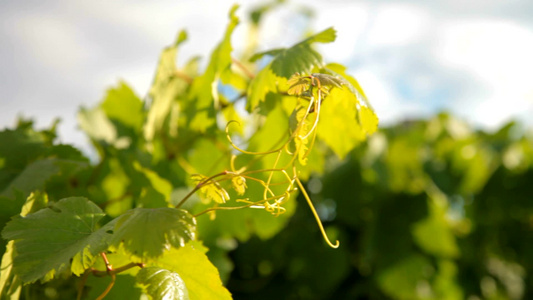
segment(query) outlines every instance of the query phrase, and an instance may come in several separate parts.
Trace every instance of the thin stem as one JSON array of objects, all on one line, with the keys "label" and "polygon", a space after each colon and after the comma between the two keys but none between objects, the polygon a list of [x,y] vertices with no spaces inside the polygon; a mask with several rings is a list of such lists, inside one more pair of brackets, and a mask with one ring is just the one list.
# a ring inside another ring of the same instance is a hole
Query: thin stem
[{"label": "thin stem", "polygon": [[112,279],[110,283],[101,295],[96,298],[96,300],[101,300],[107,295],[114,285],[116,280],[116,276],[115,274],[111,274],[111,277]]},{"label": "thin stem", "polygon": [[187,200],[197,191],[202,187],[208,182],[217,177],[229,174],[229,172],[228,171],[224,171],[220,173],[219,173],[207,178],[204,180],[200,182],[175,206],[175,208],[178,208],[182,206],[185,202]]},{"label": "thin stem", "polygon": [[254,79],[255,77],[255,75],[250,71],[238,60],[234,58],[232,58],[232,62],[240,68],[250,79]]},{"label": "thin stem", "polygon": [[[295,177],[297,183],[313,214],[316,220],[324,239],[329,246],[333,248],[338,248],[340,244],[338,240],[336,240],[335,244],[332,244],[327,235],[320,219],[306,191],[298,177]],[[296,172],[296,170],[293,171]]]},{"label": "thin stem", "polygon": [[82,276],[79,284],[77,298],[75,299],[80,300],[81,300],[83,294],[83,290],[89,275],[90,275],[90,272],[86,271]]}]

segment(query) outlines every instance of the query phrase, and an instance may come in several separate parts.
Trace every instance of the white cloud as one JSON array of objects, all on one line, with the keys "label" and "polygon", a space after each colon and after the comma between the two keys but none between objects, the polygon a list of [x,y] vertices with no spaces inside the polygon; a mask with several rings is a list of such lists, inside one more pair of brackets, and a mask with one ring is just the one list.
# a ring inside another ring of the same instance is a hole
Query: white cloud
[{"label": "white cloud", "polygon": [[458,113],[486,127],[493,128],[500,126],[514,116],[519,116],[525,111],[531,111],[533,107],[533,86],[531,82],[533,75],[533,60],[530,55],[533,51],[533,32],[517,24],[507,21],[488,19],[482,20],[462,20],[452,21],[443,28],[443,36],[442,43],[434,50],[444,68],[453,68],[458,72],[468,73],[481,83],[483,88],[483,93],[457,99],[452,104],[452,108]]}]

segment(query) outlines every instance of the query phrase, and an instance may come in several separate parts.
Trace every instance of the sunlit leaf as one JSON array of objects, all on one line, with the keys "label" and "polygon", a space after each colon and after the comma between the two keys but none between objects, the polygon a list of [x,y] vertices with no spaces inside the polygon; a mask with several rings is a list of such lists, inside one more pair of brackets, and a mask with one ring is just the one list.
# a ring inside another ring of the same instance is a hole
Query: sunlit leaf
[{"label": "sunlit leaf", "polygon": [[244,195],[245,192],[247,187],[246,182],[246,178],[245,178],[241,176],[236,176],[232,178],[232,185],[234,189],[237,193],[239,195]]},{"label": "sunlit leaf", "polygon": [[457,246],[454,235],[446,219],[445,210],[436,203],[432,203],[430,206],[430,215],[425,219],[413,225],[412,233],[417,244],[426,252],[439,257],[446,258],[456,258],[459,254],[458,244]]},{"label": "sunlit leaf", "polygon": [[141,262],[161,256],[165,249],[172,247],[180,248],[188,241],[196,238],[196,223],[194,218],[187,211],[173,208],[136,208],[125,213],[117,219],[112,240],[113,245],[123,244],[126,251],[131,254],[134,261]]},{"label": "sunlit leaf", "polygon": [[417,287],[420,281],[424,279],[425,271],[430,265],[427,259],[419,255],[414,255],[400,261],[392,266],[386,269],[378,274],[378,283],[384,292],[391,297],[395,299],[419,299],[417,292]]},{"label": "sunlit leaf", "polygon": [[302,77],[298,72],[291,76],[287,82],[287,84],[289,87],[287,91],[288,95],[300,95],[305,91],[306,91],[310,88],[311,84],[311,79],[304,77]]},{"label": "sunlit leaf", "polygon": [[290,122],[291,134],[294,134],[294,149],[297,153],[298,159],[301,165],[305,166],[307,163],[307,157],[309,148],[309,144],[310,136],[308,137],[309,133],[313,126],[316,116],[314,113],[310,114],[306,117],[307,107],[299,106],[293,113],[290,118]]},{"label": "sunlit leaf", "polygon": [[137,132],[140,131],[144,119],[143,104],[142,102],[128,85],[121,81],[118,87],[108,90],[105,98],[101,105],[102,110],[104,111],[108,118],[115,120],[133,129]]},{"label": "sunlit leaf", "polygon": [[93,263],[96,255],[107,248],[109,234],[105,232],[106,226],[98,231],[96,227],[98,222],[104,215],[100,208],[85,198],[77,197],[63,199],[47,208],[25,216],[18,216],[8,223],[2,232],[4,239],[14,240],[17,254],[13,261],[13,269],[23,282],[32,282],[42,278],[51,279],[56,274],[71,267],[73,274],[79,275]]},{"label": "sunlit leaf", "polygon": [[149,295],[152,299],[179,300],[189,300],[189,294],[184,282],[179,275],[180,274],[158,267],[145,267],[139,271],[136,277],[137,284],[141,285],[145,293]]},{"label": "sunlit leaf", "polygon": [[191,179],[196,182],[202,184],[200,191],[203,196],[202,199],[204,199],[208,202],[209,201],[213,201],[217,203],[224,203],[230,199],[229,195],[225,189],[221,187],[221,185],[217,182],[212,180],[210,181],[205,181],[208,177],[204,176],[200,174],[191,174]]},{"label": "sunlit leaf", "polygon": [[203,132],[215,124],[215,109],[219,106],[218,93],[218,85],[222,72],[231,65],[231,53],[232,49],[231,40],[231,36],[235,28],[238,24],[239,20],[235,13],[239,5],[234,5],[231,10],[229,15],[230,21],[228,25],[223,39],[218,45],[212,53],[209,63],[204,74],[194,79],[190,93],[190,98],[195,100],[189,103],[193,109],[189,115],[190,120],[189,124],[192,130]]},{"label": "sunlit leaf", "polygon": [[172,191],[172,184],[165,179],[160,177],[157,173],[149,169],[142,167],[138,162],[134,162],[133,165],[134,169],[140,173],[145,178],[144,183],[141,189],[141,195],[139,199],[139,203],[144,207],[157,207],[168,206],[170,199],[170,195]]},{"label": "sunlit leaf", "polygon": [[218,270],[212,264],[204,253],[207,250],[197,243],[189,243],[179,249],[172,248],[164,254],[164,256],[160,259],[154,265],[172,272],[179,274],[188,290],[190,300],[217,299],[231,299],[231,295],[221,282]]},{"label": "sunlit leaf", "polygon": [[191,72],[188,72],[186,68],[182,71],[179,71],[176,65],[176,57],[178,46],[187,39],[187,35],[185,31],[180,31],[175,43],[171,46],[165,48],[161,54],[158,67],[155,76],[154,81],[150,90],[150,96],[152,100],[148,113],[147,121],[144,126],[144,136],[147,141],[152,141],[157,131],[160,131],[171,110],[173,100],[179,95],[184,93],[192,78],[189,77]]},{"label": "sunlit leaf", "polygon": [[[0,275],[0,299],[19,299],[22,285],[22,282],[19,276],[14,273],[13,268],[13,260],[17,255],[13,239],[6,245],[6,250],[1,260]],[[48,198],[46,194],[39,192],[35,193],[32,193],[28,198],[21,211],[20,216],[24,216],[44,208],[48,203]]]},{"label": "sunlit leaf", "polygon": [[255,77],[251,82],[248,88],[247,95],[248,95],[246,109],[251,112],[262,102],[266,100],[266,96],[269,92],[273,92],[277,91],[277,85],[278,81],[283,79],[277,77],[272,71],[269,65],[261,70]]}]

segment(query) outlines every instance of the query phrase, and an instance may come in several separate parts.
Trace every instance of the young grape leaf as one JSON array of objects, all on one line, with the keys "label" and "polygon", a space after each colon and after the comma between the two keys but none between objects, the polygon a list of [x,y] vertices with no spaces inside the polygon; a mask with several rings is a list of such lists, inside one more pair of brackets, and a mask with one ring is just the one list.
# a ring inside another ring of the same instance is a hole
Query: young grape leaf
[{"label": "young grape leaf", "polygon": [[189,243],[178,249],[172,248],[168,251],[156,262],[151,264],[178,274],[186,285],[189,295],[190,300],[201,300],[205,299],[220,300],[231,299],[231,295],[228,291],[222,284],[218,271],[209,260],[205,253],[208,250],[199,243]]},{"label": "young grape leaf", "polygon": [[122,242],[125,250],[132,255],[132,259],[137,262],[143,262],[151,258],[155,258],[162,255],[164,251],[172,246],[177,248],[181,247],[187,242],[196,238],[196,221],[187,211],[173,208],[136,208],[125,213],[117,219],[111,244],[118,245]]},{"label": "young grape leaf", "polygon": [[[219,183],[215,181],[210,182],[205,184],[200,188],[200,191],[204,197],[203,198],[207,202],[212,200],[218,203],[224,203],[230,199],[229,195],[225,189],[221,187]],[[191,179],[198,183],[203,181],[208,178],[200,174],[191,174]]]},{"label": "young grape leaf", "polygon": [[295,72],[305,73],[309,73],[314,65],[315,66],[321,67],[323,64],[322,56],[310,46],[314,43],[329,43],[334,41],[336,37],[336,33],[333,28],[329,28],[308,38],[297,44],[289,48],[280,49],[276,49],[260,53],[254,55],[250,60],[254,61],[266,55],[273,56],[274,58],[270,66],[271,69],[275,75],[289,79]]},{"label": "young grape leaf", "polygon": [[232,185],[237,194],[242,196],[245,192],[247,187],[246,182],[246,178],[241,176],[236,176],[232,178]]},{"label": "young grape leaf", "polygon": [[152,299],[185,300],[189,300],[189,294],[184,282],[179,275],[180,274],[158,267],[145,267],[139,271],[136,277],[137,284],[141,286],[146,294],[148,294]]},{"label": "young grape leaf", "polygon": [[86,198],[80,197],[73,197],[63,199],[47,208],[25,216],[14,217],[6,226],[2,232],[4,239],[14,240],[17,255],[13,261],[13,267],[16,274],[20,276],[21,280],[26,283],[35,281],[39,279],[48,280],[53,278],[54,274],[64,271],[70,266],[73,273],[79,275],[92,264],[96,255],[107,248],[108,234],[105,226],[97,231],[96,227],[98,222],[104,215],[100,208]]},{"label": "young grape leaf", "polygon": [[215,125],[215,108],[218,107],[218,85],[222,72],[231,65],[231,53],[232,49],[231,40],[231,36],[235,28],[239,24],[239,19],[235,13],[239,5],[234,5],[230,11],[230,21],[228,25],[222,42],[217,46],[213,52],[209,63],[204,74],[194,79],[191,87],[190,98],[194,100],[188,103],[194,108],[189,114],[190,120],[190,126],[193,131],[205,132],[210,127]]},{"label": "young grape leaf", "polygon": [[128,85],[121,81],[118,87],[108,90],[105,99],[100,106],[109,119],[115,120],[135,130],[136,133],[140,131],[144,120],[143,103]]}]

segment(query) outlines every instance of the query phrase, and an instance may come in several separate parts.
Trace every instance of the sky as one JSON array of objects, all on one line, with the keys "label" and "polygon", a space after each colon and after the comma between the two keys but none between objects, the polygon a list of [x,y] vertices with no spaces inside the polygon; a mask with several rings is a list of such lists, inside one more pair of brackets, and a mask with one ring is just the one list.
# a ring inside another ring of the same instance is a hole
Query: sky
[{"label": "sky", "polygon": [[[533,126],[533,0],[520,0],[348,1],[293,0],[279,7],[265,18],[259,37],[261,50],[291,45],[301,38],[302,30],[320,31],[333,25],[338,33],[337,41],[319,48],[327,62],[338,62],[348,66],[348,72],[359,80],[383,125],[412,118],[427,117],[441,111],[449,111],[477,127],[492,131],[513,119],[521,120],[528,128]],[[161,49],[173,42],[179,30],[186,29],[190,38],[179,51],[178,64],[182,64],[192,56],[201,55],[205,61],[225,30],[229,8],[237,1],[215,0],[159,1],[119,0],[68,1],[64,0],[26,1],[2,0],[0,7],[0,128],[14,126],[18,115],[33,118],[39,127],[48,127],[56,117],[62,118],[59,127],[60,141],[88,148],[88,141],[78,128],[76,114],[80,106],[91,107],[103,99],[106,90],[122,80],[131,85],[140,97],[145,97],[151,83]],[[266,1],[243,1],[238,13],[242,20],[232,39],[236,51],[241,51],[246,43],[249,10]],[[301,16],[302,6],[314,11],[312,20]]]}]

